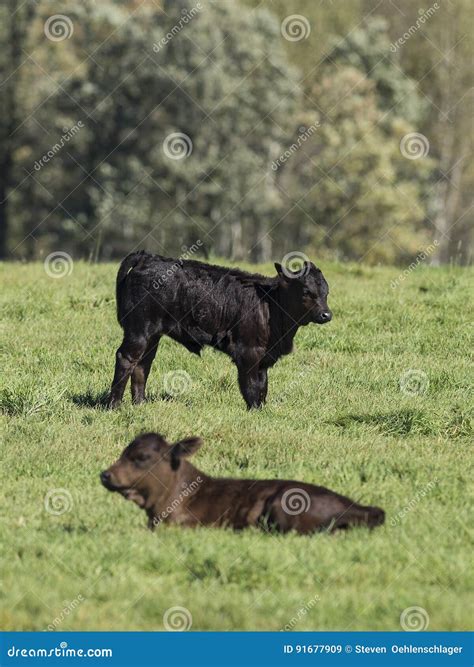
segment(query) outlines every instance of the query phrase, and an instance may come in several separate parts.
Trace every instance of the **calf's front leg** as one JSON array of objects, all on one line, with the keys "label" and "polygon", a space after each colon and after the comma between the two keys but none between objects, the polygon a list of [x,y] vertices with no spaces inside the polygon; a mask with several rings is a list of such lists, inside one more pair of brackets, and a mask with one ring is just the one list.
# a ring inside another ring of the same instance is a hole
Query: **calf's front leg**
[{"label": "calf's front leg", "polygon": [[268,376],[266,368],[260,368],[259,371],[260,393],[260,403],[265,403],[267,395],[268,387]]},{"label": "calf's front leg", "polygon": [[240,391],[249,409],[261,407],[263,402],[262,387],[262,382],[259,369],[257,364],[252,366],[247,363],[237,363],[238,371],[238,378]]}]

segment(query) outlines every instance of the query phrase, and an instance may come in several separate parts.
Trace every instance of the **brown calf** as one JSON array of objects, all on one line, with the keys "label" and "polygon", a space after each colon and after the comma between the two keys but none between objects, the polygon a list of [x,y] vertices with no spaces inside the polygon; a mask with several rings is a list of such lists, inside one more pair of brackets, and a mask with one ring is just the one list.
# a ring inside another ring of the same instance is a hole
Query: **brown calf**
[{"label": "brown calf", "polygon": [[237,529],[254,526],[286,532],[292,530],[302,534],[322,530],[342,529],[355,525],[365,525],[371,528],[384,523],[385,514],[382,508],[363,506],[328,489],[297,481],[279,480],[247,480],[209,477],[185,460],[201,446],[201,439],[194,437],[182,440],[170,445],[160,434],[148,433],[139,436],[126,447],[118,461],[100,475],[102,483],[108,490],[118,492],[145,510],[148,516],[148,526],[152,529],[161,522],[193,527],[198,525],[227,526]]}]

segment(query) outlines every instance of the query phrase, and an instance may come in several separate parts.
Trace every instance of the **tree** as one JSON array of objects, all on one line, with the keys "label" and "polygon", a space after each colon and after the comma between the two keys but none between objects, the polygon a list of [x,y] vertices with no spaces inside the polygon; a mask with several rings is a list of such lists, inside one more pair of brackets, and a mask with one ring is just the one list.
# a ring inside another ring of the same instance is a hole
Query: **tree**
[{"label": "tree", "polygon": [[408,76],[397,64],[396,54],[392,50],[387,30],[389,25],[383,17],[371,17],[363,22],[361,26],[351,31],[341,40],[333,39],[333,45],[325,59],[325,64],[336,64],[353,67],[364,73],[367,78],[375,82],[378,106],[390,116],[399,116],[415,126],[426,112],[428,106],[418,93],[416,81]]},{"label": "tree", "polygon": [[[375,0],[366,0],[364,11],[375,11],[387,17],[391,43],[395,42],[415,25],[417,30],[396,50],[396,65],[407,75],[418,82],[418,89],[426,104],[421,130],[428,138],[430,146],[430,155],[439,162],[429,196],[429,211],[439,244],[439,254],[434,260],[440,263],[455,261],[466,263],[472,262],[472,252],[474,217],[471,194],[474,188],[474,166],[471,158],[473,133],[470,91],[472,87],[472,3],[467,0],[459,0],[455,3],[433,3],[426,12],[420,9],[410,0],[397,0],[397,12],[390,3],[379,3]],[[421,15],[426,19],[420,24]]]},{"label": "tree", "polygon": [[[279,24],[267,11],[255,11],[252,16],[243,13],[237,4],[212,6],[193,13],[195,2],[163,2],[164,14],[147,7],[136,10],[132,20],[124,21],[123,9],[112,4],[75,6],[68,13],[77,28],[65,47],[79,66],[58,81],[58,88],[32,120],[48,127],[54,137],[82,118],[84,127],[67,148],[58,153],[35,177],[36,208],[49,216],[43,235],[63,229],[62,242],[89,254],[96,245],[102,258],[124,253],[139,244],[173,255],[200,238],[204,247],[241,259],[248,251],[253,260],[271,255],[265,230],[280,202],[270,166],[270,153],[281,144],[298,96],[279,36]],[[81,64],[79,54],[91,49],[91,44],[100,44],[93,57]],[[173,150],[180,147],[185,151],[181,159],[174,159]],[[65,53],[57,54],[64,61]]]},{"label": "tree", "polygon": [[15,151],[21,143],[21,108],[19,91],[21,78],[21,70],[24,58],[23,48],[27,39],[29,27],[34,16],[36,7],[33,0],[24,3],[17,0],[7,0],[4,6],[0,7],[0,43],[4,46],[0,51],[0,69],[2,82],[0,100],[0,240],[0,260],[8,257],[8,244],[11,220],[10,215],[11,209],[9,199],[12,191],[17,183],[16,179],[14,155]]},{"label": "tree", "polygon": [[[313,118],[313,126],[319,124],[316,131],[282,167],[279,181],[288,201],[288,216],[300,231],[296,235],[302,245],[307,244],[319,250],[325,247],[338,257],[375,262],[405,261],[426,245],[429,236],[422,226],[425,216],[419,181],[429,176],[430,161],[406,161],[400,153],[399,137],[411,129],[407,122],[398,119],[382,124],[383,112],[377,106],[378,96],[375,82],[371,81],[358,70],[351,67],[328,67],[313,91],[312,97],[319,101],[321,113]],[[306,116],[306,126],[311,125]]]}]

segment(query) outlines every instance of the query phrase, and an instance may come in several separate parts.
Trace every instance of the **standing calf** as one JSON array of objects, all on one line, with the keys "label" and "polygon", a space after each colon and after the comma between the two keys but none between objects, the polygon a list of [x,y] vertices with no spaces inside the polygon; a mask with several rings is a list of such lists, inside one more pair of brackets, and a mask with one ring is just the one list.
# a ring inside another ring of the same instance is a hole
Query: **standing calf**
[{"label": "standing calf", "polygon": [[146,383],[161,336],[167,335],[198,355],[206,344],[229,355],[237,367],[240,391],[249,409],[261,406],[267,396],[267,369],[275,364],[280,357],[291,352],[295,335],[299,327],[311,323],[323,324],[330,321],[332,316],[327,304],[328,286],[322,272],[309,262],[305,262],[302,271],[292,273],[276,263],[277,276],[272,278],[190,260],[174,260],[142,252],[129,254],[123,261],[118,272],[116,291],[118,320],[124,331],[124,339],[116,354],[115,372],[108,403],[109,407],[115,407],[121,402],[128,379],[131,377],[132,399],[136,404],[144,400]]},{"label": "standing calf", "polygon": [[203,525],[241,529],[251,526],[274,529],[280,532],[295,531],[302,534],[323,530],[331,531],[361,524],[371,528],[384,523],[385,513],[379,507],[363,506],[328,489],[303,482],[283,480],[253,480],[218,478],[209,477],[185,460],[201,446],[200,438],[189,438],[170,445],[160,434],[148,433],[138,437],[126,447],[118,461],[100,475],[102,484],[109,490],[118,492],[145,510],[148,517],[148,526],[152,529],[161,522],[193,527]]}]

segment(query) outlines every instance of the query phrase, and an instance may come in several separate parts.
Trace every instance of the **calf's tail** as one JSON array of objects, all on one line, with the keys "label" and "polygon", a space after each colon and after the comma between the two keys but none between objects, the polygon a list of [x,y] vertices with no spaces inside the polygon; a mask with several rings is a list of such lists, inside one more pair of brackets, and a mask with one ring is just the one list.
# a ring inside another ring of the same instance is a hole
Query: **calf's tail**
[{"label": "calf's tail", "polygon": [[144,255],[143,251],[138,252],[134,252],[125,257],[120,266],[117,274],[116,285],[116,297],[117,317],[119,324],[123,325],[123,321],[125,314],[125,296],[127,284],[127,279],[130,273],[138,264],[142,259]]}]

